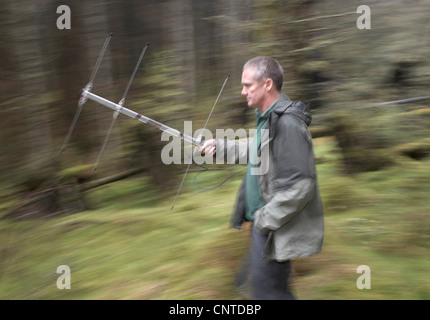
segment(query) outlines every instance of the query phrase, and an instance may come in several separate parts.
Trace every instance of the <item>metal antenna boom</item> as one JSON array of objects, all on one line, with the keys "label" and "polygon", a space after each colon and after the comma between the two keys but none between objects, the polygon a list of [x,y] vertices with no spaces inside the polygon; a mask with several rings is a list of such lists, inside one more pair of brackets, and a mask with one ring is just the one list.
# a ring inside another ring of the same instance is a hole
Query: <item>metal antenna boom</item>
[{"label": "metal antenna boom", "polygon": [[166,132],[168,134],[182,139],[194,145],[199,146],[203,145],[202,141],[194,138],[184,133],[170,127],[150,118],[136,112],[104,98],[88,91],[85,89],[81,89],[81,95],[90,100],[94,101],[111,109],[127,116],[134,119],[157,128],[162,131]]},{"label": "metal antenna boom", "polygon": [[[120,113],[157,128],[166,133],[172,136],[177,137],[194,145],[193,154],[198,146],[203,146],[204,142],[202,138],[202,134],[196,138],[174,129],[152,119],[129,109],[124,106],[126,97],[136,74],[143,57],[149,45],[149,42],[147,42],[140,55],[124,93],[120,101],[117,103],[104,98],[91,92],[96,74],[100,66],[102,58],[104,57],[107,47],[112,36],[111,32],[105,41],[105,42],[91,75],[88,83],[80,92],[81,96],[78,103],[78,108],[68,132],[61,151],[64,151],[66,147],[83,106],[86,102],[89,99],[107,107],[114,111],[113,118],[92,171],[95,171],[106,146],[109,138],[114,126],[115,121]],[[204,131],[219,99],[230,76],[230,74],[228,74],[221,88],[204,126],[202,132]],[[183,177],[175,198],[171,207],[172,210],[181,190],[190,167],[190,163]]]}]

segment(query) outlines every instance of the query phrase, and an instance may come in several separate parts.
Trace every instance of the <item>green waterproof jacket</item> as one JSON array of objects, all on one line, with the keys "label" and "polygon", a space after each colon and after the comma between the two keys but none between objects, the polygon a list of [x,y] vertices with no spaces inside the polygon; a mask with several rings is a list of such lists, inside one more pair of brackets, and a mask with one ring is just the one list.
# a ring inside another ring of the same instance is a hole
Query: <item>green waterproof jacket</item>
[{"label": "green waterproof jacket", "polygon": [[[283,94],[270,114],[266,134],[262,134],[261,143],[258,151],[260,162],[259,183],[260,193],[264,201],[265,205],[255,213],[254,227],[263,233],[268,234],[268,240],[265,250],[265,255],[268,259],[282,261],[318,254],[322,248],[324,231],[323,210],[317,179],[315,159],[311,135],[308,128],[312,118],[308,106],[301,102],[294,102]],[[222,152],[228,162],[243,163],[243,159],[248,155],[249,142],[217,140],[217,153]],[[232,219],[232,228],[240,229],[245,219],[245,180],[239,190]]]}]

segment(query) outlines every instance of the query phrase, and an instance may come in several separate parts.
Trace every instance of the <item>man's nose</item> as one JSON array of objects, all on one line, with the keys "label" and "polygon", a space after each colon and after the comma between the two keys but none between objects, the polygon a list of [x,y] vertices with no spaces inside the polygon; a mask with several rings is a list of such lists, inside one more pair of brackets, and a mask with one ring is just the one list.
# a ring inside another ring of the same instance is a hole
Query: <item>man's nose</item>
[{"label": "man's nose", "polygon": [[241,94],[242,96],[246,96],[247,94],[246,90],[244,89],[246,88],[243,88]]}]

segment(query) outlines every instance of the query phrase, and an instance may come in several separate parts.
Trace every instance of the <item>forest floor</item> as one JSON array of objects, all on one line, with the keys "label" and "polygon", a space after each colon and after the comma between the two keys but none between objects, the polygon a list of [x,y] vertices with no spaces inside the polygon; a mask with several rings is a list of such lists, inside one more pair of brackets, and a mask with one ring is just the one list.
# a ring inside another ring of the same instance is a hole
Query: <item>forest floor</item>
[{"label": "forest floor", "polygon": [[[191,173],[173,210],[169,211],[175,194],[168,195],[155,192],[144,176],[131,178],[87,191],[86,197],[95,209],[74,214],[46,219],[18,220],[0,219],[1,256],[0,265],[0,299],[101,299],[150,299],[155,300],[198,299],[202,300],[223,299],[242,300],[233,287],[233,275],[249,245],[249,227],[239,231],[230,229],[230,218],[241,175],[236,176],[220,187],[211,191],[202,191],[193,186]],[[429,253],[430,229],[428,186],[430,181],[429,159],[415,160],[398,157],[395,165],[383,170],[349,176],[343,174],[340,168],[340,156],[332,137],[314,138],[319,183],[325,210],[325,238],[322,252],[312,257],[294,260],[291,288],[299,300],[334,300],[355,299],[378,300],[414,299],[425,300],[430,299]],[[199,176],[200,183],[211,185],[242,167],[235,166],[225,172],[207,172]],[[63,274],[56,269],[64,265],[69,266],[71,274],[70,290],[57,288]],[[357,283],[362,283],[357,267],[367,265],[370,272],[369,289],[359,289]]]}]

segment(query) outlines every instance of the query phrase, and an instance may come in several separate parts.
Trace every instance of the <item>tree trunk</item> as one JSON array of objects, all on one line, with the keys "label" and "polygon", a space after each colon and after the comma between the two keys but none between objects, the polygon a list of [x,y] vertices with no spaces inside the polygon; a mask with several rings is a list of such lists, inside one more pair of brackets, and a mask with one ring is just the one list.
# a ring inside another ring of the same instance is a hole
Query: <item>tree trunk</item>
[{"label": "tree trunk", "polygon": [[50,156],[53,144],[50,114],[48,106],[47,82],[49,71],[47,57],[49,57],[44,39],[44,35],[48,33],[48,29],[56,27],[41,23],[46,17],[48,0],[36,1],[25,0],[20,2],[8,2],[8,9],[11,15],[15,19],[16,29],[10,32],[14,35],[10,37],[9,48],[13,56],[13,62],[16,67],[14,71],[19,83],[19,95],[24,97],[19,102],[20,121],[22,125],[16,123],[12,124],[26,129],[19,133],[19,144],[25,151],[25,159],[22,159],[22,163],[29,171],[47,168],[52,168],[53,160]]}]

